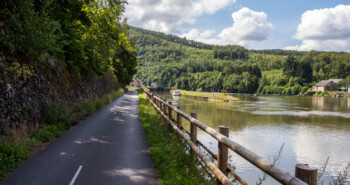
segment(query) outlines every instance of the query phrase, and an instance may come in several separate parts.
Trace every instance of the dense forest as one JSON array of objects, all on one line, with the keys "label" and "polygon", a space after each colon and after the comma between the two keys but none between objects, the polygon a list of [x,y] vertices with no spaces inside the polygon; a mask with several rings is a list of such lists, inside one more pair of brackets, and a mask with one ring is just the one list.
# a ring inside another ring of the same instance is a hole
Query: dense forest
[{"label": "dense forest", "polygon": [[224,46],[210,45],[182,38],[172,35],[131,27],[129,34],[134,39],[134,43],[139,46],[137,55],[138,61],[138,73],[134,76],[148,85],[154,82],[163,85],[186,90],[201,91],[215,91],[226,90],[230,92],[240,93],[284,94],[289,95],[302,94],[308,91],[313,85],[322,80],[343,78],[347,80],[340,85],[350,84],[350,54],[343,52],[327,52],[313,51],[307,52],[279,50],[248,50],[243,47],[231,45]]},{"label": "dense forest", "polygon": [[1,28],[0,51],[1,61],[0,66],[4,71],[15,68],[21,71],[29,71],[33,68],[37,69],[46,66],[50,68],[62,68],[67,69],[72,73],[79,76],[83,79],[90,76],[102,76],[108,71],[113,72],[117,77],[119,82],[126,84],[132,80],[132,76],[136,73],[136,50],[131,39],[127,36],[128,28],[127,24],[123,21],[122,16],[125,2],[117,0],[86,0],[82,1],[78,0],[47,0],[43,1],[31,0],[2,0],[0,3],[0,24]]}]

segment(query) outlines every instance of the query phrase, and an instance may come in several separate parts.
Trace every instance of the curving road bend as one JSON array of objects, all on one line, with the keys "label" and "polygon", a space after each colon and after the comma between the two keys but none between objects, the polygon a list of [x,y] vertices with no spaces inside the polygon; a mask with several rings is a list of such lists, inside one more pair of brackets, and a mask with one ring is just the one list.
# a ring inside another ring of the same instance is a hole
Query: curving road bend
[{"label": "curving road bend", "polygon": [[25,162],[15,171],[2,181],[1,180],[0,185],[80,185],[99,184],[107,185],[111,184],[116,185],[131,185],[138,184],[147,185],[160,184],[154,168],[145,139],[145,135],[142,128],[139,116],[138,107],[138,96],[136,91],[130,91],[111,103],[75,127],[63,134],[61,138],[51,143],[44,149],[38,152]]}]

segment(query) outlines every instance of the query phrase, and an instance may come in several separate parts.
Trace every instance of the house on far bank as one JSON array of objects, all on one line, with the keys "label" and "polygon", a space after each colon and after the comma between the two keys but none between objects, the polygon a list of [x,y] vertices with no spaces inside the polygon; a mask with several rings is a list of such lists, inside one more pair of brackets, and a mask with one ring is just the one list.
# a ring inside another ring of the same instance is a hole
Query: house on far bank
[{"label": "house on far bank", "polygon": [[332,81],[336,83],[337,84],[342,81],[344,81],[344,79],[329,79],[329,81]]},{"label": "house on far bank", "polygon": [[130,84],[130,86],[137,87],[142,87],[142,82],[139,80],[133,80]]},{"label": "house on far bank", "polygon": [[[312,87],[312,91],[338,91],[339,88],[336,82],[335,82],[331,79],[332,80],[328,80],[322,81],[318,83],[314,86]],[[335,79],[339,82],[342,80],[338,81],[338,79]]]},{"label": "house on far bank", "polygon": [[154,83],[151,83],[151,87],[156,88],[158,84],[156,82],[152,82]]}]

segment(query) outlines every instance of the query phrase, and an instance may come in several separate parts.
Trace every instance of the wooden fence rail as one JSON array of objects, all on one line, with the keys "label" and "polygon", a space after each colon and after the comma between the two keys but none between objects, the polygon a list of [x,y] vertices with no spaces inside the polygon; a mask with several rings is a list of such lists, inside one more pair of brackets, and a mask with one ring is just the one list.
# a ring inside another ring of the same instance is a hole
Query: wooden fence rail
[{"label": "wooden fence rail", "polygon": [[[143,92],[151,102],[152,104],[163,117],[169,122],[171,126],[179,135],[182,138],[187,142],[193,151],[198,155],[217,178],[220,183],[225,184],[233,184],[227,177],[228,172],[238,181],[242,184],[248,184],[243,180],[231,169],[227,167],[228,153],[228,149],[233,151],[281,183],[288,185],[303,185],[315,183],[314,178],[307,177],[306,175],[311,173],[296,173],[297,177],[290,174],[284,171],[273,164],[228,138],[228,134],[229,132],[228,127],[220,126],[220,130],[219,132],[212,128],[197,120],[197,114],[193,112],[191,116],[181,111],[181,106],[174,107],[171,102],[167,102],[163,99],[152,93],[142,88]],[[201,129],[213,137],[218,141],[219,148],[218,149],[218,155],[216,155],[201,143],[197,139],[197,127]],[[202,146],[205,150],[217,160],[218,167],[200,150],[198,146]],[[188,120],[191,124],[189,132],[182,127],[182,118]],[[173,110],[176,114],[176,121],[172,115]],[[309,168],[304,170],[316,169],[303,165],[307,167]],[[311,182],[310,179],[313,179]]]}]

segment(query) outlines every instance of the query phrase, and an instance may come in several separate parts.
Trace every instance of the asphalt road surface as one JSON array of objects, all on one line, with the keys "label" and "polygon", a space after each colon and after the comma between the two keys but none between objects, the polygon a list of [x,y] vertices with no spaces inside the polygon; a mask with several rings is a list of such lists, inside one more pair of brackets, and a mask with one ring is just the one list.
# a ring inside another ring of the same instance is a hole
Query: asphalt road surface
[{"label": "asphalt road surface", "polygon": [[127,185],[140,184],[145,185],[158,184],[158,179],[148,150],[148,146],[145,141],[145,136],[140,121],[138,109],[138,97],[136,91],[130,91],[99,111],[80,124],[63,134],[61,138],[51,143],[44,149],[38,152],[25,162],[15,171],[2,181],[1,180],[0,185],[88,185],[92,184],[101,185]]}]

